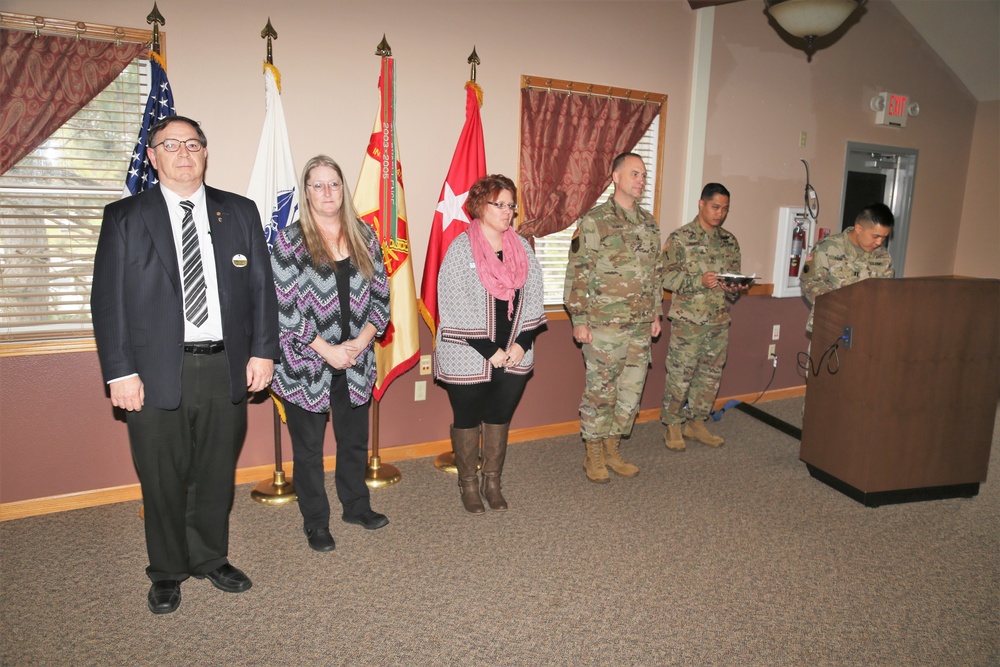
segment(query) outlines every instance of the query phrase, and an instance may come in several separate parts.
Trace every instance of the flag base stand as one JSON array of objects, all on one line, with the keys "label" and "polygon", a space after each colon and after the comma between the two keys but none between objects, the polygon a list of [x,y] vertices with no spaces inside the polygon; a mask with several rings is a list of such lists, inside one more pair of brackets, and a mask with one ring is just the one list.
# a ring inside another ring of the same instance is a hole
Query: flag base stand
[{"label": "flag base stand", "polygon": [[457,469],[455,455],[453,451],[448,451],[440,454],[434,459],[434,466],[439,470],[449,473],[457,474]]},{"label": "flag base stand", "polygon": [[[442,453],[435,457],[434,464],[436,468],[444,472],[455,474],[458,473],[454,451],[448,451]],[[477,459],[477,470],[481,470],[482,464],[482,459],[481,457]]]},{"label": "flag base stand", "polygon": [[389,464],[382,464],[379,456],[374,455],[370,457],[365,479],[366,483],[369,488],[379,488],[389,486],[400,481],[401,477],[401,473],[399,469]]},{"label": "flag base stand", "polygon": [[286,481],[284,471],[276,470],[272,481],[265,480],[256,485],[252,491],[251,496],[253,500],[259,503],[267,505],[281,505],[297,501],[297,495],[293,484],[291,480]]}]

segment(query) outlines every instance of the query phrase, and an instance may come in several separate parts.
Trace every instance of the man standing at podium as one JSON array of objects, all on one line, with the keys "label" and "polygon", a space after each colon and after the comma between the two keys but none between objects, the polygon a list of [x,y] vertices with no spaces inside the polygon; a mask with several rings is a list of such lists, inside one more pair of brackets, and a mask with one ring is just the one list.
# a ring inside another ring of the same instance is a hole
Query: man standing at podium
[{"label": "man standing at podium", "polygon": [[862,209],[856,218],[854,225],[840,233],[826,237],[816,245],[802,270],[800,282],[802,291],[812,308],[806,326],[807,331],[811,336],[815,307],[815,300],[818,296],[870,278],[894,278],[894,271],[891,256],[883,245],[891,233],[894,223],[894,217],[889,207],[881,203],[872,203]]}]

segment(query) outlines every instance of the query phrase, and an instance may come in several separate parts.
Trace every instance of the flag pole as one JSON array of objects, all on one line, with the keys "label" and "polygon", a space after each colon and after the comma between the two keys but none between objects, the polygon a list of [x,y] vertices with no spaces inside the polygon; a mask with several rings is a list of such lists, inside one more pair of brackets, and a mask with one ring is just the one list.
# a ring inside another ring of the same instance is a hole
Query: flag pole
[{"label": "flag pole", "polygon": [[[379,432],[380,402],[377,398],[373,401],[372,414],[372,446],[370,459],[366,471],[366,485],[371,488],[379,488],[391,485],[400,481],[401,473],[398,468],[389,464],[383,464],[379,455]],[[392,58],[391,49],[384,34],[381,41],[376,48],[375,55],[379,56],[384,65],[385,58]],[[391,158],[394,162],[396,157],[393,150]],[[385,104],[384,98],[381,104]],[[393,166],[392,172],[396,171]]]},{"label": "flag pole", "polygon": [[[150,51],[162,59],[159,29],[159,25],[165,25],[165,19],[159,11],[155,1],[152,11],[146,16],[146,23],[152,25],[152,35]],[[144,521],[144,503],[139,508],[139,518]],[[126,178],[126,190],[128,181]],[[164,72],[165,70],[165,60],[164,62]],[[126,192],[123,196],[127,196]]]},{"label": "flag pole", "polygon": [[[297,496],[291,479],[286,479],[282,466],[281,414],[279,410],[277,397],[271,392],[273,413],[275,460],[275,468],[272,480],[264,480],[257,484],[251,492],[251,497],[258,503],[270,505],[281,505],[296,501]],[[261,32],[261,38],[267,40],[266,63],[273,66],[272,39],[277,39],[278,35],[268,18],[266,25]]]},{"label": "flag pole", "polygon": [[[449,450],[438,455],[434,460],[434,466],[439,470],[457,475],[458,472],[456,462],[455,454],[453,450]],[[482,63],[474,48],[467,61],[471,68],[470,77],[471,82],[475,83],[476,79],[476,66]],[[478,460],[477,469],[481,468],[481,458]]]}]

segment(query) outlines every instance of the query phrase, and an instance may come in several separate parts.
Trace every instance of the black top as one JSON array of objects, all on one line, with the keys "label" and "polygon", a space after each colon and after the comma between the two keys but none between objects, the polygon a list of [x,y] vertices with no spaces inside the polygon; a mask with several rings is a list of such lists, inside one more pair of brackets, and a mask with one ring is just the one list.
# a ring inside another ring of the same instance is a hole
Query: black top
[{"label": "black top", "polygon": [[[505,350],[509,348],[513,322],[507,316],[509,301],[493,298],[494,316],[496,323],[496,340],[482,339],[469,339],[468,344],[481,354],[484,358],[489,359],[499,350]],[[530,331],[522,331],[514,341],[526,352],[530,349],[538,330],[534,329]],[[512,312],[516,312],[522,289],[517,289],[514,294]],[[502,261],[503,255],[502,251],[497,251],[497,257]]]}]

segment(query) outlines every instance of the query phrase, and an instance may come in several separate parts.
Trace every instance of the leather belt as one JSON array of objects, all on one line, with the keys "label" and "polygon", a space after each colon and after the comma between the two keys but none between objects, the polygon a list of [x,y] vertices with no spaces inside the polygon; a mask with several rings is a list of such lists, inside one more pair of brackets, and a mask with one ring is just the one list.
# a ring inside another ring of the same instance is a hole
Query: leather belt
[{"label": "leather belt", "polygon": [[224,341],[208,341],[210,342],[188,343],[184,343],[184,352],[187,353],[201,355],[208,355],[215,354],[224,350]]}]

